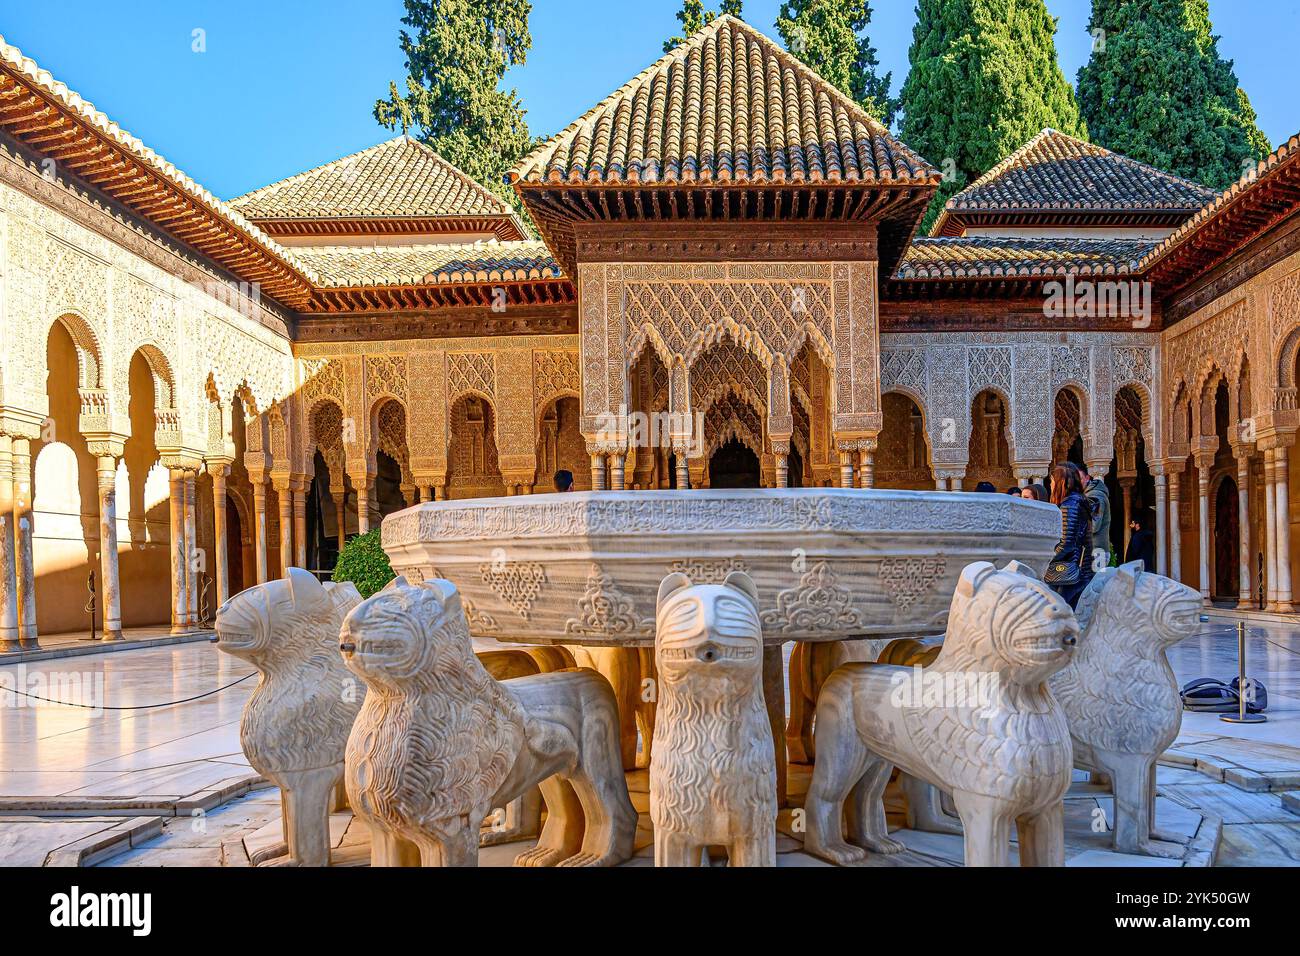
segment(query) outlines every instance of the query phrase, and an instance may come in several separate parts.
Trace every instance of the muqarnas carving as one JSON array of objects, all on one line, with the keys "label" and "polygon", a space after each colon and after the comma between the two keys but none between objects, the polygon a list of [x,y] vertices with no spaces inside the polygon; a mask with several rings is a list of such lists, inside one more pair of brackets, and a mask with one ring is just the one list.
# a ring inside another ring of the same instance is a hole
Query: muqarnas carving
[{"label": "muqarnas carving", "polygon": [[[1065,714],[1048,687],[1048,678],[1067,664],[1079,627],[1069,606],[1025,566],[1013,561],[1000,571],[985,561],[965,567],[954,595],[943,649],[925,674],[953,689],[940,706],[897,692],[920,671],[883,664],[848,664],[833,673],[822,688],[816,712],[817,760],[805,805],[807,816],[806,850],[838,864],[861,862],[868,851],[894,854],[905,847],[888,837],[882,796],[893,766],[951,793],[964,828],[966,866],[1006,866],[1012,823],[1018,827],[1021,865],[1060,866],[1064,861],[1063,798],[1071,780],[1071,746]],[[851,842],[845,840],[843,825],[847,815]]]},{"label": "muqarnas carving", "polygon": [[726,847],[731,866],[774,866],[777,807],[776,761],[771,726],[764,699],[762,675],[763,652],[757,589],[747,573],[733,571],[722,584],[694,585],[684,573],[665,576],[658,592],[655,647],[659,689],[650,767],[650,812],[654,826],[655,866],[699,866],[706,847]]},{"label": "muqarnas carving", "polygon": [[1084,634],[1068,665],[1051,678],[1050,687],[1068,717],[1076,767],[1109,774],[1114,786],[1114,846],[1122,852],[1180,858],[1186,848],[1176,843],[1158,843],[1157,838],[1176,842],[1178,837],[1155,834],[1156,759],[1175,741],[1181,725],[1182,705],[1176,680],[1165,655],[1169,648],[1200,630],[1201,598],[1195,590],[1165,577],[1143,571],[1141,561],[1098,573],[1080,598],[1077,613]]},{"label": "muqarnas carving", "polygon": [[452,582],[437,579],[417,584],[400,577],[351,612],[344,624],[339,645],[349,668],[366,682],[368,694],[347,745],[346,780],[349,802],[371,827],[373,865],[413,864],[415,851],[422,866],[476,866],[481,823],[494,808],[504,807],[539,784],[548,811],[538,844],[515,859],[518,866],[607,866],[630,858],[637,824],[620,762],[617,707],[609,683],[593,671],[581,670],[524,676],[497,683],[474,654],[460,596]]},{"label": "muqarnas carving", "polygon": [[262,678],[244,708],[240,731],[242,749],[253,768],[280,787],[287,856],[271,862],[307,866],[329,865],[329,816],[334,788],[342,780],[347,739],[365,694],[365,687],[345,668],[336,648],[345,614],[360,602],[361,596],[353,584],[323,585],[309,572],[291,567],[286,578],[257,585],[230,598],[217,612],[215,626],[219,649],[254,664]]}]

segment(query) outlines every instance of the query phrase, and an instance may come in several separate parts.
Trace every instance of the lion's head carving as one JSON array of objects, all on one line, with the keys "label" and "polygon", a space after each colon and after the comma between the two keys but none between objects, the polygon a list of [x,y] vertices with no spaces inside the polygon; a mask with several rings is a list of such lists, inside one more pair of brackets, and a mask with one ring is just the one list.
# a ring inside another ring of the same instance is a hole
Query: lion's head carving
[{"label": "lion's head carving", "polygon": [[1202,599],[1197,591],[1167,577],[1143,571],[1143,562],[1139,561],[1099,572],[1085,590],[1078,603],[1077,616],[1085,635],[1084,642],[1120,635],[1128,645],[1136,635],[1157,650],[1164,650],[1197,633],[1201,626]]},{"label": "lion's head carving", "polygon": [[219,650],[248,661],[261,670],[266,671],[298,662],[326,647],[332,648],[343,614],[361,599],[353,584],[322,585],[311,572],[290,567],[287,577],[258,585],[231,597],[217,611],[215,626]]},{"label": "lion's head carving", "polygon": [[1040,683],[1067,664],[1079,634],[1078,623],[1068,604],[1036,576],[1030,567],[1014,560],[1001,570],[987,562],[972,563],[963,570],[951,605],[948,631],[939,660],[944,666],[999,673],[1004,681],[1023,686]]},{"label": "lion's head carving", "polygon": [[706,679],[749,683],[761,669],[762,633],[758,610],[758,590],[748,574],[737,571],[729,574],[722,584],[693,585],[688,575],[677,572],[664,577],[658,593],[656,623],[656,662],[662,679],[669,684],[692,673]]}]

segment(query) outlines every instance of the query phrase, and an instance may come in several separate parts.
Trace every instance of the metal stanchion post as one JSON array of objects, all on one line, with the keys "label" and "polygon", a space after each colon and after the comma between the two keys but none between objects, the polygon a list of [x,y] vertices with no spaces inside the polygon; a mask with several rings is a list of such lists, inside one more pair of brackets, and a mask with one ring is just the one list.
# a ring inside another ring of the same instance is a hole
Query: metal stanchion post
[{"label": "metal stanchion post", "polygon": [[1238,649],[1239,661],[1238,690],[1239,706],[1237,714],[1224,714],[1219,717],[1223,721],[1233,723],[1250,724],[1267,722],[1267,718],[1262,714],[1248,714],[1248,698],[1253,694],[1253,684],[1247,676],[1246,645],[1246,621],[1239,621],[1237,629],[1238,633]]}]

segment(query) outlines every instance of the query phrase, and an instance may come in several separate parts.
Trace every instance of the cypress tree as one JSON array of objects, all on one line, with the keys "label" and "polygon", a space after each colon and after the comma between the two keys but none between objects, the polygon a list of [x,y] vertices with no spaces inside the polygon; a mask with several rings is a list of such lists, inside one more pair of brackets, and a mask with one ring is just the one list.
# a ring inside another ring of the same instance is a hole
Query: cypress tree
[{"label": "cypress tree", "polygon": [[786,0],[781,7],[776,27],[786,47],[829,82],[855,100],[868,112],[887,126],[892,125],[899,102],[889,94],[892,74],[879,75],[877,52],[864,33],[871,20],[872,10],[868,0]]},{"label": "cypress tree", "polygon": [[533,145],[517,91],[499,89],[508,68],[524,63],[532,42],[527,22],[531,9],[530,0],[459,0],[454,4],[436,0],[405,0],[406,13],[400,37],[408,74],[404,94],[391,82],[388,99],[376,102],[373,115],[384,126],[412,132],[454,165],[491,190],[518,205],[514,192],[503,184],[503,176]]},{"label": "cypress tree", "polygon": [[1093,137],[1098,144],[1218,190],[1236,182],[1248,164],[1269,153],[1269,142],[1257,126],[1255,113],[1234,72],[1233,63],[1219,56],[1209,17],[1208,0],[1093,0],[1089,29],[1094,38],[1092,56],[1078,74],[1079,102]]},{"label": "cypress tree", "polygon": [[711,11],[704,8],[703,0],[683,0],[683,8],[675,15],[682,25],[683,36],[672,36],[664,44],[663,49],[666,54],[713,21],[719,14],[730,15],[740,19],[743,11],[743,0],[722,0],[719,11]]},{"label": "cypress tree", "polygon": [[1042,0],[917,0],[918,17],[909,54],[911,68],[901,94],[903,140],[941,170],[946,177],[923,223],[928,228],[948,198],[1047,127],[1082,138],[1087,136],[1071,87],[1058,66],[1054,41],[1056,23]]}]

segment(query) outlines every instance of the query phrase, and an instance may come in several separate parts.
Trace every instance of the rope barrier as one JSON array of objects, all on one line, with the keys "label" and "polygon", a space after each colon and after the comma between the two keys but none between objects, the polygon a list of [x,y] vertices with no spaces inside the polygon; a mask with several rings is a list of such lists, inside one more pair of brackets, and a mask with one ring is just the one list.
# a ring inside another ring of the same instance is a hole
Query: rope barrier
[{"label": "rope barrier", "polygon": [[174,706],[202,699],[216,694],[258,675],[253,673],[203,694],[174,701],[146,705],[124,706],[100,706],[67,702],[44,697],[19,690],[0,686],[0,693],[9,692],[33,699],[64,706],[96,710],[125,711],[154,709]]}]

